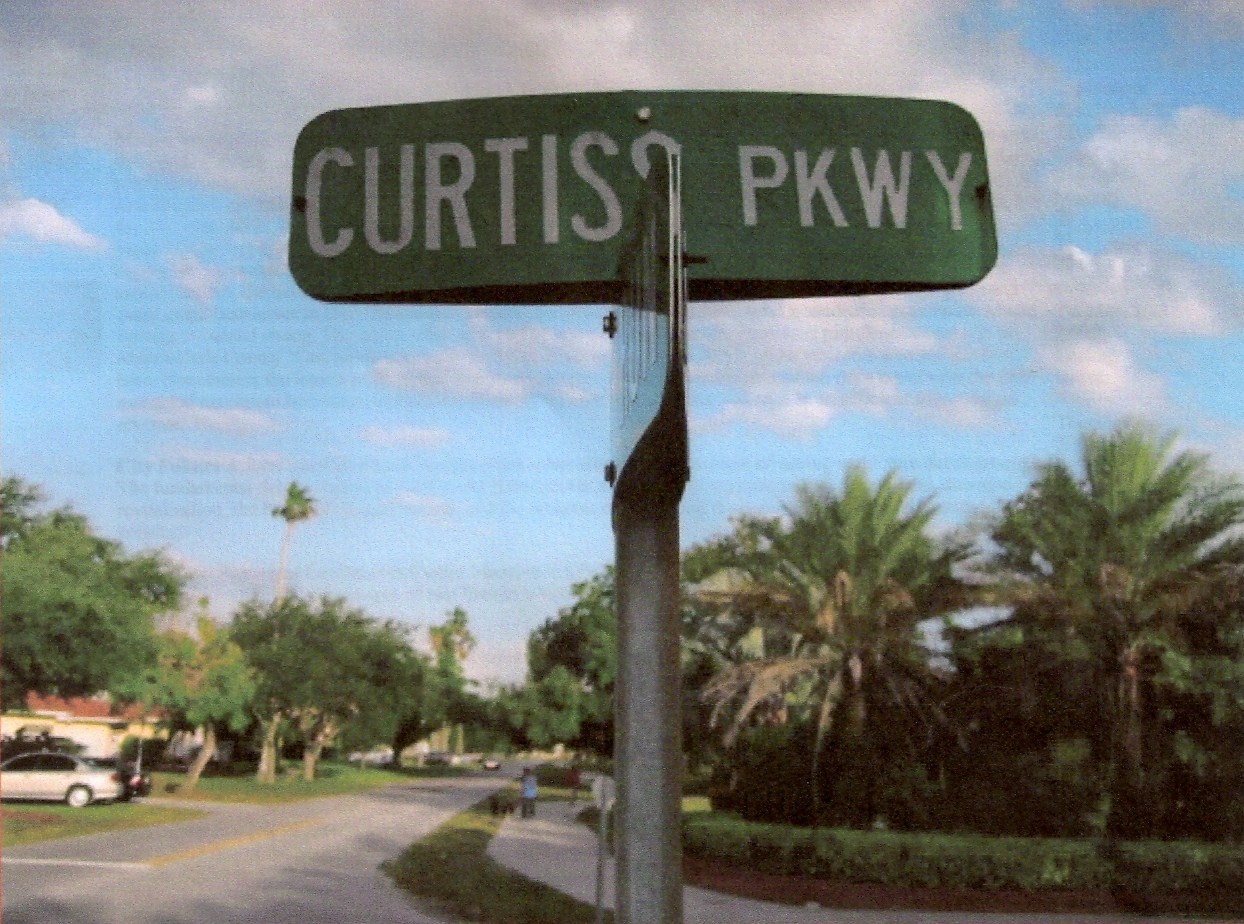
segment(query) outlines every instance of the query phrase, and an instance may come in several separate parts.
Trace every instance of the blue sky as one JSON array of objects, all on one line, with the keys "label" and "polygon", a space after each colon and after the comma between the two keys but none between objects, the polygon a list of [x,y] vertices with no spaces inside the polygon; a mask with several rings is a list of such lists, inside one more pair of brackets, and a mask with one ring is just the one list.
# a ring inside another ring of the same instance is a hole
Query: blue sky
[{"label": "blue sky", "polygon": [[201,4],[170,18],[157,3],[98,4],[86,1],[0,5],[0,434],[4,472],[35,482],[132,550],[163,547],[193,575],[192,587],[223,620],[240,600],[272,593],[281,524],[269,515],[291,479],[309,487],[320,513],[295,534],[289,581],[300,592],[342,594],[374,615],[429,626],[460,604],[481,642],[468,667],[479,679],[521,679],[526,634],[571,601],[570,586],[610,563],[608,342],[600,333],[601,306],[472,308],[323,305],[300,293],[285,267],[291,156],[298,130],[317,113],[340,107],[533,93],[623,89],[752,89],[949,99],[972,111],[984,129],[1001,247],[997,266],[983,282],[964,292],[691,306],[692,479],[682,505],[684,546],[726,529],[733,513],[778,511],[800,481],[839,482],[846,464],[862,460],[875,478],[892,467],[940,505],[939,529],[954,529],[1022,491],[1037,460],[1075,457],[1080,434],[1135,415],[1177,432],[1227,473],[1244,471],[1244,4],[1131,2],[970,3],[965,0],[669,4],[646,0],[584,5],[558,0],[505,0],[479,5],[443,2]]}]

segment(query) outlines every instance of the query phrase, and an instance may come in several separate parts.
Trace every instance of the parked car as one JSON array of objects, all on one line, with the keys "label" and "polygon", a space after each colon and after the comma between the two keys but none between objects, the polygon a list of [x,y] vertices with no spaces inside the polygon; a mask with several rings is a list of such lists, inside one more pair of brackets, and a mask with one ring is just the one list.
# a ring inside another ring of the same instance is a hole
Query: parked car
[{"label": "parked car", "polygon": [[429,752],[424,758],[424,764],[427,766],[437,765],[444,766],[450,766],[455,763],[454,756],[447,752]]},{"label": "parked car", "polygon": [[122,774],[114,769],[100,767],[82,757],[55,752],[35,752],[12,757],[0,764],[0,797],[7,800],[63,801],[70,806],[80,808],[97,801],[114,801],[123,797],[125,790]]},{"label": "parked car", "polygon": [[136,797],[144,797],[150,794],[152,787],[152,777],[150,773],[144,770],[140,770],[135,763],[127,761],[121,761],[116,758],[95,758],[90,761],[101,768],[118,772],[121,776],[125,791],[118,801],[130,801]]}]

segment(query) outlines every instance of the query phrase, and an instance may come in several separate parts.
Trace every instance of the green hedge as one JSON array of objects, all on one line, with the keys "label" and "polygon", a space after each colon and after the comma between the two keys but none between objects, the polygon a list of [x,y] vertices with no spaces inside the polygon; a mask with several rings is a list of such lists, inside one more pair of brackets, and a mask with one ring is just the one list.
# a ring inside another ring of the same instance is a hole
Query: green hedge
[{"label": "green hedge", "polygon": [[1187,842],[1131,842],[1113,846],[1104,850],[1113,867],[1112,890],[1115,900],[1125,908],[1148,913],[1164,911],[1244,912],[1244,848]]},{"label": "green hedge", "polygon": [[1244,848],[1188,843],[1126,843],[1106,847],[1093,840],[1019,838],[836,829],[814,829],[748,822],[730,813],[696,813],[683,818],[684,848],[688,855],[742,864],[761,871],[897,886],[1021,891],[1064,890],[1110,891],[1121,905],[1140,910],[1244,910]]}]

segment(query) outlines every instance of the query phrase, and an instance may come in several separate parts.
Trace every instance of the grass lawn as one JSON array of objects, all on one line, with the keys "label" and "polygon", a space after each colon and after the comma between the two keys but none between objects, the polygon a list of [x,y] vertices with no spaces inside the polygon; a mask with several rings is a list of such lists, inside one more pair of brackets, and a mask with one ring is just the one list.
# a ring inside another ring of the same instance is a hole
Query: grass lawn
[{"label": "grass lawn", "polygon": [[[485,799],[455,816],[431,834],[412,845],[397,858],[384,865],[385,872],[402,888],[450,915],[487,924],[586,924],[594,920],[595,908],[541,883],[535,882],[491,860],[486,854],[488,843],[499,830],[503,818],[491,815]],[[554,795],[541,788],[541,799]],[[606,912],[606,921],[613,922],[612,912]]]},{"label": "grass lawn", "polygon": [[0,810],[0,838],[5,848],[54,839],[188,821],[204,816],[204,812],[189,809],[140,803],[95,804],[79,809],[53,804],[5,804]]},{"label": "grass lawn", "polygon": [[[342,764],[321,764],[314,782],[303,781],[300,776],[280,776],[273,784],[259,784],[253,774],[233,776],[203,776],[189,797],[197,800],[232,803],[276,804],[322,797],[348,795],[411,780],[461,774],[466,771],[456,769],[449,773],[443,768],[397,770]],[[184,774],[157,772],[153,774],[152,798],[181,798],[180,787],[185,778]]]}]

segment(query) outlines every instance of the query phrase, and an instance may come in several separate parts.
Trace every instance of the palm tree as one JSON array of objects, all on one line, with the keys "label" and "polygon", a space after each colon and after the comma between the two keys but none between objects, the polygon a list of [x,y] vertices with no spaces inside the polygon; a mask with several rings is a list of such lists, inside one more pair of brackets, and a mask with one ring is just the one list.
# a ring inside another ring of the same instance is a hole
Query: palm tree
[{"label": "palm tree", "polygon": [[814,821],[820,814],[820,760],[827,740],[839,740],[850,731],[866,732],[871,711],[884,702],[895,703],[929,721],[937,711],[924,692],[930,679],[929,658],[916,627],[921,622],[964,604],[968,590],[952,571],[968,555],[965,544],[938,544],[927,533],[935,509],[927,499],[905,513],[912,486],[890,472],[873,489],[862,466],[853,466],[846,471],[841,494],[824,487],[801,486],[786,518],[748,518],[737,521],[733,535],[717,543],[716,556],[729,580],[700,585],[694,593],[699,601],[730,608],[746,623],[765,627],[781,652],[732,664],[707,683],[703,695],[715,704],[714,722],[721,720],[732,703],[739,702],[724,736],[729,747],[757,707],[799,687],[806,695],[806,705],[815,711],[815,734],[810,761]]},{"label": "palm tree", "polygon": [[1146,711],[1153,701],[1152,681],[1161,664],[1163,652],[1181,650],[1179,616],[1217,591],[1244,560],[1244,494],[1237,483],[1213,478],[1205,457],[1188,451],[1174,453],[1175,434],[1160,435],[1139,422],[1126,422],[1107,435],[1087,434],[1082,441],[1080,474],[1061,462],[1046,463],[1023,495],[1006,506],[991,536],[998,547],[997,564],[1011,582],[1007,591],[1018,619],[1037,631],[1050,630],[1063,646],[1076,645],[1089,651],[1107,718],[1105,753],[1111,808],[1109,833],[1143,833],[1146,798]]},{"label": "palm tree", "polygon": [[315,502],[305,488],[292,481],[288,486],[284,504],[272,510],[272,516],[283,518],[285,522],[285,528],[280,549],[276,579],[275,598],[277,604],[284,599],[286,590],[286,572],[289,549],[295,524],[308,519],[316,513]]}]

